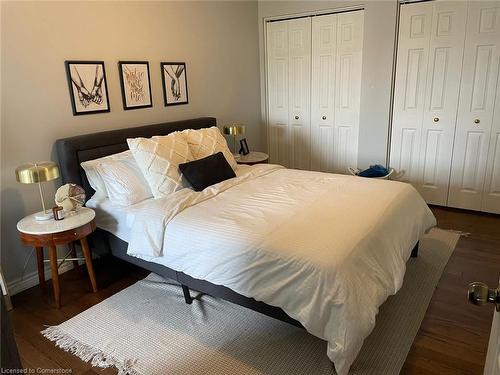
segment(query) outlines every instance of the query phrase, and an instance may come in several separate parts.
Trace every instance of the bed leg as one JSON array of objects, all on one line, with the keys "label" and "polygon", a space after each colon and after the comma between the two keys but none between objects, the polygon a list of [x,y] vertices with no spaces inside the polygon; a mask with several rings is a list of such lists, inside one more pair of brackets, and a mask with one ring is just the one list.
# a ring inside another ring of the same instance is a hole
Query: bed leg
[{"label": "bed leg", "polygon": [[190,294],[190,291],[188,287],[184,285],[182,285],[181,284],[184,297],[186,304],[191,304],[193,300]]},{"label": "bed leg", "polygon": [[417,258],[418,257],[418,253],[419,243],[418,241],[417,243],[413,249],[411,253],[411,257],[413,258]]}]

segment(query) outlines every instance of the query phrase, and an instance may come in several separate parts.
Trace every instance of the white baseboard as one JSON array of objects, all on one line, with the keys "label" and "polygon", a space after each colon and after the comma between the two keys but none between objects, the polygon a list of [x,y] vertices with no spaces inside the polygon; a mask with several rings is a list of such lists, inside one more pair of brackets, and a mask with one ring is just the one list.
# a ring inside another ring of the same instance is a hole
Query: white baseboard
[{"label": "white baseboard", "polygon": [[[39,284],[38,276],[38,272],[35,271],[28,274],[24,275],[24,277],[15,279],[8,283],[7,286],[8,291],[11,296],[30,288]],[[72,269],[73,269],[73,263],[70,261],[65,261],[59,268],[59,275]],[[50,281],[51,277],[51,271],[49,263],[45,267],[45,279]],[[85,262],[80,262],[78,263],[82,264]]]}]

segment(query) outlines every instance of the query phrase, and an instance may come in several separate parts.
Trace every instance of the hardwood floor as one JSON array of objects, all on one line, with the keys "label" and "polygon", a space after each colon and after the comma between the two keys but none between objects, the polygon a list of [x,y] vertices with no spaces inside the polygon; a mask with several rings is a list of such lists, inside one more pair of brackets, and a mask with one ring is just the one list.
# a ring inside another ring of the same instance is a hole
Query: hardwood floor
[{"label": "hardwood floor", "polygon": [[26,368],[56,368],[71,369],[73,374],[117,374],[116,370],[111,368],[107,369],[94,368],[76,357],[57,348],[39,333],[47,325],[56,325],[72,317],[147,276],[149,272],[112,257],[105,257],[94,262],[95,272],[98,282],[99,289],[98,293],[92,293],[91,285],[84,265],[75,270],[68,271],[60,276],[61,296],[62,309],[55,309],[51,285],[49,281],[45,290],[35,287],[12,297],[15,308],[10,313],[12,323],[22,363]]},{"label": "hardwood floor", "polygon": [[[403,368],[401,374],[481,374],[485,358],[493,310],[492,306],[477,307],[467,304],[466,293],[468,282],[483,281],[491,287],[496,286],[500,275],[500,217],[498,216],[433,207],[440,228],[459,230],[470,234],[461,238],[444,272],[427,311],[423,322]],[[94,262],[100,290],[96,294],[91,293],[91,286],[83,266],[61,275],[61,290],[62,309],[55,310],[49,282],[45,291],[35,287],[13,297],[14,309],[10,314],[23,366],[34,368],[61,368],[72,369],[72,374],[116,374],[116,370],[93,368],[76,357],[57,348],[39,334],[45,325],[59,324],[146,276],[148,272],[113,258],[107,257]]]},{"label": "hardwood floor", "polygon": [[483,281],[491,287],[497,287],[500,274],[500,216],[461,211],[453,209],[432,207],[440,228],[459,230],[470,234],[461,238],[442,275],[402,371],[401,374],[482,374],[489,337],[493,312],[492,306],[479,307],[468,304],[466,297],[468,283],[475,281]]}]

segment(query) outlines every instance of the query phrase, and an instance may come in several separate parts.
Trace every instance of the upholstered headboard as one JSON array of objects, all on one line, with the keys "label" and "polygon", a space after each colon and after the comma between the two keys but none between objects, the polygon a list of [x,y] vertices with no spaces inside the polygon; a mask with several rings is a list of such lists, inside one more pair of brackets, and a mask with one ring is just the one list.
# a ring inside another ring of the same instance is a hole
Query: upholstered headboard
[{"label": "upholstered headboard", "polygon": [[175,131],[181,131],[187,129],[198,129],[216,126],[216,119],[212,117],[199,118],[123,129],[94,133],[56,140],[56,146],[63,183],[74,183],[83,187],[86,192],[87,199],[93,195],[94,191],[89,184],[84,171],[80,163],[127,150],[128,146],[126,140],[127,138],[142,137],[151,137],[157,135],[166,135]]}]

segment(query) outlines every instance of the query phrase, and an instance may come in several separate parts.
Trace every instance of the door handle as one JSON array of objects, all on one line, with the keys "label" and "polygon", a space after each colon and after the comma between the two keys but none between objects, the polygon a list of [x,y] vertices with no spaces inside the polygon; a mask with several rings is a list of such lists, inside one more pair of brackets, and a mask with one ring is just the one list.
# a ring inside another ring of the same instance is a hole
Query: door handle
[{"label": "door handle", "polygon": [[299,116],[295,116],[295,120],[298,120],[299,118]]},{"label": "door handle", "polygon": [[326,120],[326,116],[322,116],[322,120]]},{"label": "door handle", "polygon": [[439,123],[439,118],[438,117],[434,117],[433,120],[433,122],[437,123],[438,121]]},{"label": "door handle", "polygon": [[480,120],[479,119],[475,119],[474,122],[475,124],[479,124],[480,122]]},{"label": "door handle", "polygon": [[468,301],[472,304],[479,306],[482,306],[491,303],[495,304],[496,311],[500,312],[500,285],[495,289],[490,289],[485,283],[479,282],[474,282],[469,284],[468,293]]}]

